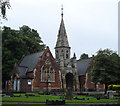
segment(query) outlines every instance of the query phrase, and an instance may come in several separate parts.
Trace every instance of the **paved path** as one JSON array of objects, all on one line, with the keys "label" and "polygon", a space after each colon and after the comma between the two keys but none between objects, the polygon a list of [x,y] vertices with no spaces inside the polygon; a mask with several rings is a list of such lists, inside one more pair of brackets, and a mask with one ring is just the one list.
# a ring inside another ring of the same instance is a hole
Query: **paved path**
[{"label": "paved path", "polygon": [[[74,104],[74,106],[107,106],[105,105],[114,106],[120,106],[120,102],[110,102],[112,103],[108,103],[96,104],[91,104],[93,103],[89,104]],[[37,103],[33,102],[1,102],[0,100],[0,103],[8,103],[13,104],[11,103],[16,103],[20,105],[22,105],[26,103],[29,104],[33,103],[36,104],[47,104],[44,102],[45,103],[35,102]],[[65,105],[65,106],[69,106],[70,104],[69,105]],[[72,103],[71,105],[73,105]],[[64,106],[63,104],[62,106]]]},{"label": "paved path", "polygon": [[0,103],[9,103],[13,104],[11,103],[23,104],[27,103],[28,104],[34,103],[35,104],[47,104],[44,102],[45,103],[37,102],[9,102],[11,101],[7,102],[1,102],[0,100]]},{"label": "paved path", "polygon": [[[82,93],[88,93],[93,94],[91,93],[98,94],[104,94],[104,91],[96,91],[90,92],[85,91],[81,92]],[[115,93],[117,91],[108,91],[106,92],[111,92]],[[80,93],[80,92],[81,91],[77,92],[72,92],[75,93]]]}]

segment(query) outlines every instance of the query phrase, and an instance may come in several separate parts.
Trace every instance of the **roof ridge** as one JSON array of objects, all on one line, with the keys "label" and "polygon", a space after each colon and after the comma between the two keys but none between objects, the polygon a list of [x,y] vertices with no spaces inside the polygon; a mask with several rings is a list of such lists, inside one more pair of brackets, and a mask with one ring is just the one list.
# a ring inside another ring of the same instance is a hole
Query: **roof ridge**
[{"label": "roof ridge", "polygon": [[41,53],[39,52],[44,52],[46,50],[44,50],[34,53],[27,55],[23,55],[18,63],[18,67],[22,61],[25,57],[30,56],[34,54]]},{"label": "roof ridge", "polygon": [[44,50],[42,51],[41,51],[29,54],[30,55],[25,55],[24,57],[28,56],[39,53],[44,52],[46,51]]},{"label": "roof ridge", "polygon": [[77,60],[77,61],[86,60],[94,58],[92,57],[88,57],[90,58],[82,59]]},{"label": "roof ridge", "polygon": [[23,59],[28,56],[35,54],[46,51],[44,50],[37,52],[29,54],[30,55],[23,55],[18,63],[18,67],[19,66]]}]

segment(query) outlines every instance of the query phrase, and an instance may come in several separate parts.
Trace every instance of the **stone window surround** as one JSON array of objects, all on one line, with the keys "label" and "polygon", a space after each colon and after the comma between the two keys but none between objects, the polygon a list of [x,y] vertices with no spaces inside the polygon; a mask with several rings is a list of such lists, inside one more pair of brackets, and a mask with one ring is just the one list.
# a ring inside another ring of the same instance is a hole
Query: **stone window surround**
[{"label": "stone window surround", "polygon": [[32,83],[33,82],[29,79],[28,81],[28,85],[31,85]]},{"label": "stone window surround", "polygon": [[[49,71],[47,70],[46,69],[44,65],[41,67],[41,82],[55,82],[55,72],[54,69],[52,67],[49,68]],[[48,75],[50,76],[51,73],[54,75],[54,80],[49,80],[47,81],[47,79],[46,78]],[[42,79],[43,76],[42,74],[43,71],[45,72],[45,75],[46,75],[45,80]],[[43,70],[43,66],[45,69]],[[51,68],[52,68],[52,71],[51,71]],[[47,72],[48,71],[48,72]]]}]

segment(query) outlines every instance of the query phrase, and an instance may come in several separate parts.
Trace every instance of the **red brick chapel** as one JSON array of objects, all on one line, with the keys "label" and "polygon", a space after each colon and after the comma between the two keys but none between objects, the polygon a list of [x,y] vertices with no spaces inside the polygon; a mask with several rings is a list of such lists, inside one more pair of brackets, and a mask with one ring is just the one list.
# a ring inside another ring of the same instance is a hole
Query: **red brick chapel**
[{"label": "red brick chapel", "polygon": [[15,66],[13,71],[11,75],[11,79],[8,81],[6,81],[6,90],[8,90],[20,92],[38,91],[38,92],[46,90],[66,90],[67,88],[71,88],[75,91],[87,91],[100,90],[104,90],[104,85],[99,84],[95,84],[91,81],[90,74],[92,67],[94,59],[94,57],[93,57],[86,59],[82,59],[76,60],[76,57],[75,52],[72,58],[70,58],[71,51],[71,47],[69,46],[68,37],[66,31],[64,22],[63,17],[63,9],[62,7],[61,20],[60,27],[58,31],[57,42],[56,41],[55,52],[55,59],[53,56],[49,48],[47,46],[47,49],[43,51],[31,54],[31,55],[26,56],[22,57],[18,64]]}]

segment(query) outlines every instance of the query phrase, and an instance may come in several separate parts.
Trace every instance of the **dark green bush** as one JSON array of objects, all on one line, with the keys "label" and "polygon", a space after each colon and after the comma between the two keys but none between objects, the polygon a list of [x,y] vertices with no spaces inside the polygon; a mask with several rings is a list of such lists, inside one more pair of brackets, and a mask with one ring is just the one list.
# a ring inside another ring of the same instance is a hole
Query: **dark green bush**
[{"label": "dark green bush", "polygon": [[120,91],[120,85],[109,85],[108,88],[108,90],[119,91]]}]

